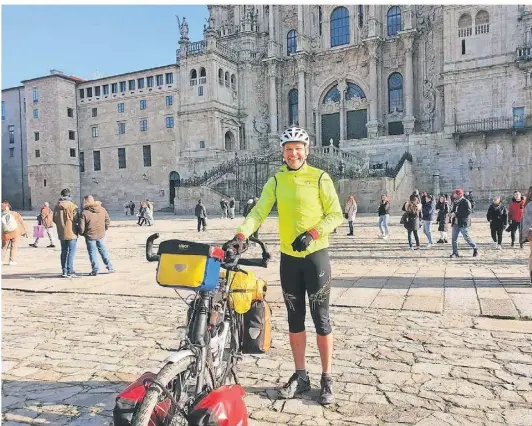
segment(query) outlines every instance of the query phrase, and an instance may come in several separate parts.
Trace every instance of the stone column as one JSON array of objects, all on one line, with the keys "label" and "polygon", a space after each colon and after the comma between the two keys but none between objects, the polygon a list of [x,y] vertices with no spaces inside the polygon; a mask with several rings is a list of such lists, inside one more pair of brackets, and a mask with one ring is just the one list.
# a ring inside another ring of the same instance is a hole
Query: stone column
[{"label": "stone column", "polygon": [[433,197],[438,197],[440,193],[440,177],[439,173],[434,173],[433,176]]},{"label": "stone column", "polygon": [[338,89],[340,93],[340,101],[339,116],[340,134],[338,146],[342,147],[345,140],[346,128],[346,122],[345,117],[346,119],[345,108],[345,93],[347,89],[347,85],[346,81],[340,81],[338,84]]},{"label": "stone column", "polygon": [[269,21],[268,30],[269,34],[268,47],[268,56],[270,57],[275,56],[275,29],[274,10],[276,6],[274,5],[270,5],[269,8],[269,17],[268,15]]},{"label": "stone column", "polygon": [[369,69],[370,91],[370,109],[369,120],[367,124],[368,132],[368,137],[373,138],[377,137],[378,135],[379,122],[378,117],[378,55],[379,40],[375,39],[368,42],[368,47],[370,60]]},{"label": "stone column", "polygon": [[298,114],[299,126],[306,128],[307,121],[306,118],[306,86],[305,82],[306,64],[306,59],[303,53],[297,56],[298,74]]},{"label": "stone column", "polygon": [[413,63],[413,43],[414,35],[412,31],[403,35],[403,40],[405,51],[405,75],[404,80],[405,106],[405,116],[403,119],[404,130],[406,134],[411,134],[414,129],[415,120],[413,107],[414,95]]},{"label": "stone column", "polygon": [[305,50],[305,44],[304,23],[304,17],[303,15],[304,11],[304,7],[301,3],[298,6],[298,13],[297,46],[297,51]]},{"label": "stone column", "polygon": [[277,121],[278,114],[277,111],[277,101],[276,78],[276,73],[277,69],[275,61],[271,61],[269,65],[269,101],[270,123],[270,130],[272,134],[276,134],[278,132]]}]

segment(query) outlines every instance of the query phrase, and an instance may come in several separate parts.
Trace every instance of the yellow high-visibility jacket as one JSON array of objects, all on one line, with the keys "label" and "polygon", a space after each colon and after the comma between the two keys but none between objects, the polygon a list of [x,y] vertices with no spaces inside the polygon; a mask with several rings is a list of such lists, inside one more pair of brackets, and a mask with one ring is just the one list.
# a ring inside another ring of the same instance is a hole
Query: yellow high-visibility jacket
[{"label": "yellow high-visibility jacket", "polygon": [[[237,233],[241,233],[247,238],[258,229],[269,214],[275,202],[277,202],[280,243],[280,252],[296,257],[303,257],[329,246],[329,234],[343,222],[342,210],[335,187],[329,175],[323,171],[305,163],[298,171],[289,170],[285,163],[267,182],[263,188],[260,198],[257,204],[248,214],[244,223],[238,228]],[[313,228],[318,232],[319,238],[311,242],[307,250],[303,252],[293,252],[292,243],[297,236]]]}]

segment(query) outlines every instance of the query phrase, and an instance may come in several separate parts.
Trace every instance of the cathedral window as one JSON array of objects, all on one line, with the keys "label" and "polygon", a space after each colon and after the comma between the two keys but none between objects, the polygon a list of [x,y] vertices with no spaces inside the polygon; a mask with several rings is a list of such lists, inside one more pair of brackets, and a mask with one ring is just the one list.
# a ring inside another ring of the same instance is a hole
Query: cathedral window
[{"label": "cathedral window", "polygon": [[388,10],[387,15],[387,33],[388,37],[392,37],[396,35],[401,29],[401,9],[397,6],[393,6]]},{"label": "cathedral window", "polygon": [[483,10],[481,10],[476,14],[475,21],[475,35],[489,33],[489,15],[487,11]]},{"label": "cathedral window", "polygon": [[220,85],[223,85],[223,70],[220,68],[218,71],[218,81]]},{"label": "cathedral window", "polygon": [[226,71],[225,74],[224,78],[224,82],[226,87],[230,87],[229,76],[229,72]]},{"label": "cathedral window", "polygon": [[287,37],[287,54],[288,56],[293,53],[296,53],[297,49],[297,32],[294,28],[288,32]]},{"label": "cathedral window", "polygon": [[403,112],[403,76],[399,73],[394,73],[389,76],[388,81],[388,93],[389,109],[389,113],[399,112]]},{"label": "cathedral window", "polygon": [[473,35],[472,34],[472,19],[470,14],[464,14],[459,18],[458,25],[458,36],[461,38],[465,37]]},{"label": "cathedral window", "polygon": [[347,100],[355,99],[357,98],[363,99],[367,98],[363,90],[357,85],[353,83],[348,82],[347,84],[347,88],[345,98]]},{"label": "cathedral window", "polygon": [[194,69],[192,69],[190,73],[190,86],[195,86],[197,83],[197,71]]},{"label": "cathedral window", "polygon": [[324,104],[328,102],[334,102],[336,103],[340,102],[340,93],[336,85],[333,88],[329,90],[329,91],[324,98],[323,102]]},{"label": "cathedral window", "polygon": [[293,89],[289,92],[288,97],[288,107],[289,125],[298,125],[298,91],[297,89]]},{"label": "cathedral window", "polygon": [[199,84],[206,84],[206,71],[204,67],[201,67],[200,69]]},{"label": "cathedral window", "polygon": [[332,12],[330,22],[330,27],[331,47],[349,44],[349,13],[347,8],[343,7],[338,7]]},{"label": "cathedral window", "polygon": [[232,90],[236,91],[236,78],[235,74],[232,74],[231,77],[231,86]]}]

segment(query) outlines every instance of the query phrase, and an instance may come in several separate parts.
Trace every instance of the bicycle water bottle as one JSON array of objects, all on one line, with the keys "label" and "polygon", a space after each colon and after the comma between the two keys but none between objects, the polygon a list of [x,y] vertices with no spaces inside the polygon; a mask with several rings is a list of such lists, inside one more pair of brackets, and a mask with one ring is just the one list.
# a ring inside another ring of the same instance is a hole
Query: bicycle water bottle
[{"label": "bicycle water bottle", "polygon": [[206,344],[208,336],[207,329],[207,325],[208,313],[209,311],[207,306],[205,306],[205,301],[203,301],[196,314],[190,336],[189,337],[192,343],[198,345],[203,346]]}]

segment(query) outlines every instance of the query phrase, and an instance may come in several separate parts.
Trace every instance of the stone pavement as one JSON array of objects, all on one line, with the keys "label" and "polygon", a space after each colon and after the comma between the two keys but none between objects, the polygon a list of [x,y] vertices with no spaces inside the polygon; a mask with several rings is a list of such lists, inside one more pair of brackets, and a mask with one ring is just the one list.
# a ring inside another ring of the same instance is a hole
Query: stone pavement
[{"label": "stone pavement", "polygon": [[[276,401],[276,389],[294,371],[287,339],[286,316],[278,281],[278,254],[275,242],[275,219],[269,219],[260,233],[271,246],[274,256],[271,268],[256,271],[270,283],[267,299],[272,302],[274,334],[273,349],[265,356],[246,356],[239,368],[239,377],[247,392],[246,400],[252,425],[281,424],[297,425],[400,424],[437,425],[502,424],[532,425],[532,321],[523,320],[532,317],[532,286],[528,285],[526,261],[528,250],[506,248],[501,253],[489,249],[489,230],[482,219],[474,220],[473,236],[481,246],[481,258],[472,258],[470,250],[461,250],[466,257],[449,261],[449,245],[408,252],[405,231],[398,225],[399,217],[392,217],[392,238],[387,243],[378,239],[374,217],[359,217],[353,240],[348,238],[344,227],[332,236],[331,258],[334,277],[331,314],[335,332],[334,378],[337,403],[325,409],[314,402],[319,382],[319,360],[311,320],[307,318],[309,333],[308,366],[314,391],[298,400]],[[158,287],[154,279],[155,266],[143,259],[143,244],[150,232],[161,232],[163,237],[222,242],[230,237],[239,220],[210,220],[207,233],[196,234],[193,221],[166,215],[151,228],[137,227],[132,220],[115,220],[106,238],[118,273],[72,279],[58,279],[59,249],[21,247],[18,266],[4,266],[2,273],[2,424],[109,425],[116,393],[146,370],[156,371],[178,340],[175,327],[184,323],[184,304],[171,290]],[[77,272],[88,273],[90,268],[82,238],[76,260]]]}]

